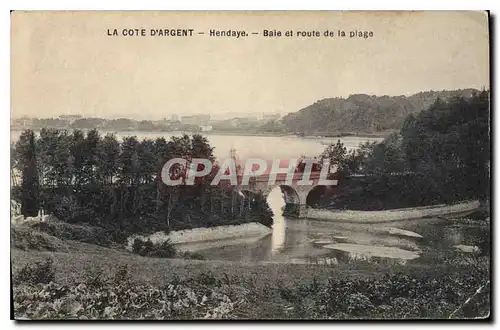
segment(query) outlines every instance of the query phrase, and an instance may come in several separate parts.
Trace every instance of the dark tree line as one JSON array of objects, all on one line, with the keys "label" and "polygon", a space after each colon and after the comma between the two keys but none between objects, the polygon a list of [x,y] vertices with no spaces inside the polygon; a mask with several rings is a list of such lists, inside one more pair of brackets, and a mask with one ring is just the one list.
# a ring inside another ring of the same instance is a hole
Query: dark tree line
[{"label": "dark tree line", "polygon": [[[30,130],[22,133],[12,152],[12,161],[15,171],[22,174],[22,187],[14,187],[13,195],[21,201],[23,216],[35,216],[40,208],[67,222],[87,223],[134,232],[179,229],[241,223],[251,221],[261,221],[268,225],[272,222],[270,210],[260,195],[248,198],[236,193],[231,186],[210,186],[211,176],[216,173],[208,175],[195,185],[166,186],[161,180],[161,171],[165,163],[171,158],[185,158],[188,166],[193,158],[205,158],[214,161],[213,150],[205,137],[199,135],[164,138],[138,140],[135,136],[127,137],[119,142],[113,134],[108,134],[103,137],[94,129],[85,133],[79,130],[69,131],[54,129],[42,129],[38,137]],[[180,171],[185,180],[185,168]]]},{"label": "dark tree line", "polygon": [[327,158],[338,163],[342,177],[339,188],[335,196],[324,196],[321,205],[338,208],[361,209],[381,209],[449,203],[467,199],[488,200],[490,186],[490,101],[488,92],[484,91],[467,98],[458,97],[445,101],[438,98],[428,109],[416,114],[410,114],[406,119],[400,132],[392,134],[380,143],[368,142],[361,145],[359,149],[348,152],[340,141],[327,147],[321,158]]}]

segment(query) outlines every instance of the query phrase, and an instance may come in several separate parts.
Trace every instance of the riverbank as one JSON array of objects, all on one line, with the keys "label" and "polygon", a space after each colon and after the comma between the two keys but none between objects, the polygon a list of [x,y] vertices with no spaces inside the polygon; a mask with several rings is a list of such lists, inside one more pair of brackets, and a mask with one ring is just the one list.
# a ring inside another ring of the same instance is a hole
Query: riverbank
[{"label": "riverbank", "polygon": [[376,223],[415,219],[429,217],[446,216],[468,212],[472,212],[480,207],[480,201],[465,201],[460,203],[449,205],[444,204],[411,208],[394,209],[379,211],[332,210],[308,208],[307,213],[307,218],[316,220],[333,221],[359,223]]},{"label": "riverbank", "polygon": [[271,233],[273,231],[268,227],[256,222],[252,222],[239,225],[219,226],[207,228],[197,228],[185,230],[173,231],[167,234],[161,231],[150,235],[133,235],[128,238],[127,243],[127,249],[131,251],[135,239],[139,239],[144,241],[149,239],[153,244],[158,245],[168,240],[174,245],[178,245],[186,243],[196,243],[222,240],[248,238],[257,238],[265,236]]}]

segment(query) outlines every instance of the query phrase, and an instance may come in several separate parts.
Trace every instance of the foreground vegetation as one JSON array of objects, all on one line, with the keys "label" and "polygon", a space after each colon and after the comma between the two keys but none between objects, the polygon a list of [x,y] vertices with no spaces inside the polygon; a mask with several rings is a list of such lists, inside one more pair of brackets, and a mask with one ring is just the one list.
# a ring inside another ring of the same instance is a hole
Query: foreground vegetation
[{"label": "foreground vegetation", "polygon": [[[41,254],[27,262],[16,264],[14,275],[14,311],[17,319],[149,319],[250,318],[255,319],[278,318],[322,319],[387,318],[393,319],[487,317],[489,313],[488,259],[482,258],[474,260],[475,267],[460,268],[448,267],[389,267],[359,262],[338,267],[276,264],[256,265],[147,258],[131,255],[98,261],[88,255],[56,253],[47,258],[47,254]],[[467,299],[473,296],[480,287],[484,287],[468,304],[462,306]],[[80,264],[76,269],[69,264],[69,259]],[[21,256],[14,253],[14,261]],[[82,266],[91,264],[87,269]]]}]

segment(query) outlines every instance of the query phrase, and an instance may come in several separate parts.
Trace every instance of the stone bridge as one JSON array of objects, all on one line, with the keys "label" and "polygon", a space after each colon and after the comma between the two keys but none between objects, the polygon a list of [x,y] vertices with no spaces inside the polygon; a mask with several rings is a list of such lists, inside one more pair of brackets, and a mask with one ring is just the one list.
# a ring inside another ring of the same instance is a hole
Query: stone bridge
[{"label": "stone bridge", "polygon": [[[287,182],[287,173],[276,173],[276,178],[271,185],[269,182],[269,174],[251,178],[248,185],[241,184],[241,177],[238,175],[238,191],[243,192],[248,191],[254,194],[261,194],[266,198],[272,190],[277,187],[280,187],[285,199],[286,206],[294,206],[297,211],[296,215],[299,217],[307,217],[307,199],[310,192],[319,186],[325,187],[320,184],[320,172],[311,172],[308,178],[305,179],[311,184],[303,185],[298,183],[303,179],[304,173],[300,172],[293,173],[293,179]],[[331,180],[334,179],[330,177],[327,179]]]}]

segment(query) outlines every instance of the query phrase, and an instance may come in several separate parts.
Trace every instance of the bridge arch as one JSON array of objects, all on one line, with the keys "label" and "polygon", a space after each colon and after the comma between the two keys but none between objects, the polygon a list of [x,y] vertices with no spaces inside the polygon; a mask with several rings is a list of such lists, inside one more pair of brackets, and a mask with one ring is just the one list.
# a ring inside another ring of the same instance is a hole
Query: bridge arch
[{"label": "bridge arch", "polygon": [[323,185],[317,185],[313,187],[312,187],[306,196],[306,205],[309,207],[314,207],[319,205],[318,202],[320,202],[323,197],[324,196],[329,193],[330,193],[331,188],[327,186]]},{"label": "bridge arch", "polygon": [[[275,191],[279,191],[281,199],[281,201],[274,205],[279,205],[283,202],[282,214],[286,214],[292,216],[300,216],[301,212],[301,207],[304,205],[305,201],[303,194],[298,187],[283,184],[281,185],[275,185],[268,188],[264,194],[267,199],[271,192]],[[276,203],[276,199],[272,202]],[[275,196],[272,198],[276,198],[276,194]],[[270,202],[268,198],[268,203]]]},{"label": "bridge arch", "polygon": [[286,204],[301,204],[301,202],[299,194],[292,186],[285,185],[281,185],[279,186],[283,194],[285,201]]}]

